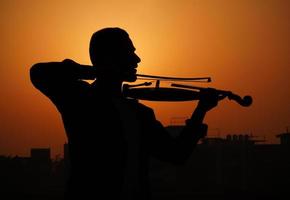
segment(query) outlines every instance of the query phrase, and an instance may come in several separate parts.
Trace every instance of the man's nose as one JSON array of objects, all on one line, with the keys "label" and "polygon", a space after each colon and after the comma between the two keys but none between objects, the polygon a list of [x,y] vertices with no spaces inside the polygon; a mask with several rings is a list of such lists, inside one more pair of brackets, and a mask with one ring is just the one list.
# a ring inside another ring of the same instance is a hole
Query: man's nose
[{"label": "man's nose", "polygon": [[134,54],[136,62],[138,63],[142,62],[141,61],[140,57],[136,54]]}]

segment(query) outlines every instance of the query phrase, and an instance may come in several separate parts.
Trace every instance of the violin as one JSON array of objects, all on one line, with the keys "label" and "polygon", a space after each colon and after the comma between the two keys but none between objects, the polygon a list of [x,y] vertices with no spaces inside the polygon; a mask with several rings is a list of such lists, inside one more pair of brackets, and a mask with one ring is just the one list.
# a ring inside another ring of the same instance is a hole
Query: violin
[{"label": "violin", "polygon": [[[248,95],[243,97],[243,98],[236,94],[230,91],[215,89],[217,88],[206,88],[190,85],[179,84],[175,83],[171,83],[170,87],[160,87],[160,81],[171,81],[180,82],[178,81],[187,82],[211,82],[211,78],[209,77],[182,78],[177,77],[155,76],[151,75],[137,74],[137,79],[142,80],[149,80],[152,82],[146,82],[139,84],[132,85],[127,84],[123,84],[123,94],[127,97],[141,100],[154,101],[176,102],[185,101],[199,100],[201,96],[201,92],[207,89],[211,89],[213,91],[218,93],[221,100],[226,97],[230,100],[233,100],[240,105],[246,107],[250,106],[252,103],[252,97]],[[153,87],[151,86],[154,80],[156,85]]]}]

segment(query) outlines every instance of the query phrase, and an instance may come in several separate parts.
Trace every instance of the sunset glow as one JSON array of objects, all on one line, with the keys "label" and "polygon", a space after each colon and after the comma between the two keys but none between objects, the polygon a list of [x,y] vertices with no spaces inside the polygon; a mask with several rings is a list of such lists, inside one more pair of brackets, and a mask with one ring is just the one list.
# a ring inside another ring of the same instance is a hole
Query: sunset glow
[{"label": "sunset glow", "polygon": [[[62,154],[62,146],[66,139],[60,116],[55,107],[47,98],[33,87],[29,79],[29,70],[32,65],[38,62],[60,61],[66,58],[72,59],[79,63],[90,65],[88,49],[89,41],[93,32],[105,27],[120,27],[127,30],[136,48],[136,52],[142,60],[137,73],[168,76],[185,77],[211,76],[213,83],[196,84],[200,86],[230,90],[242,96],[251,95],[255,101],[251,107],[244,108],[228,100],[220,101],[220,106],[208,114],[206,121],[209,126],[209,136],[224,136],[228,134],[252,134],[266,139],[270,143],[277,143],[276,135],[286,131],[286,127],[290,125],[290,81],[289,77],[290,71],[290,1],[261,0],[222,0],[191,0],[171,1],[161,0],[137,1],[131,0],[115,1],[111,0],[103,1],[84,0],[80,1],[69,1],[3,0],[0,4],[1,38],[1,52],[0,85],[1,90],[0,109],[0,155],[28,155],[30,147],[51,147],[53,155]],[[143,102],[143,103],[153,108],[158,119],[165,125],[169,125],[174,118],[188,118],[198,102],[170,103]]]}]

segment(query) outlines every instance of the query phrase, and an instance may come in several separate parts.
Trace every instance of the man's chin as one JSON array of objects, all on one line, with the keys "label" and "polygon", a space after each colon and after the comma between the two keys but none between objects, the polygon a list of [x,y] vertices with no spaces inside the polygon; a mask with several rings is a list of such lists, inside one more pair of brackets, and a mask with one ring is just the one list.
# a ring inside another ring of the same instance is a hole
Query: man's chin
[{"label": "man's chin", "polygon": [[135,82],[137,79],[136,75],[135,77],[132,77],[125,80],[125,81],[130,82]]},{"label": "man's chin", "polygon": [[137,78],[136,74],[132,75],[128,75],[124,77],[124,81],[129,82],[134,82],[138,79]]}]

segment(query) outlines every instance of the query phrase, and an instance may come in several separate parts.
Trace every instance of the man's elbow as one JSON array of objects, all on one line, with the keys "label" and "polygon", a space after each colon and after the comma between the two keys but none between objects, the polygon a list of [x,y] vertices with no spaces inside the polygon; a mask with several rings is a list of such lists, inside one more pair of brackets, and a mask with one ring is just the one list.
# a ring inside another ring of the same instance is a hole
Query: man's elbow
[{"label": "man's elbow", "polygon": [[35,64],[31,67],[29,72],[30,78],[31,81],[34,86],[39,89],[41,83],[42,77],[43,72],[42,71],[43,66],[42,65],[44,64],[40,63],[36,63],[38,64]]}]

